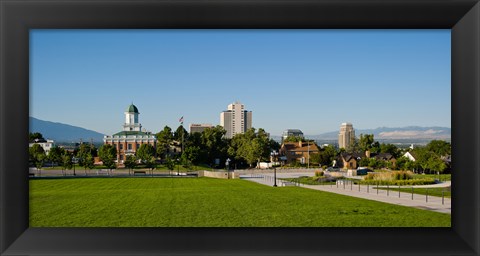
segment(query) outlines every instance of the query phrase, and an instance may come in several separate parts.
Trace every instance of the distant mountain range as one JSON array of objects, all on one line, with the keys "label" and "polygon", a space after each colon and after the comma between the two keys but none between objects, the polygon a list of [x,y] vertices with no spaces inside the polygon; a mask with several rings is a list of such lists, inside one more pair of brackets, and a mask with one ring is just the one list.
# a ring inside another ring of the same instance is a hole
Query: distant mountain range
[{"label": "distant mountain range", "polygon": [[[394,128],[385,127],[381,127],[374,129],[367,129],[359,130],[355,129],[355,134],[357,138],[362,134],[374,134],[374,138],[377,140],[400,139],[451,139],[451,128],[443,127],[429,127],[411,126],[406,127]],[[331,140],[337,140],[339,131],[332,131],[334,132],[329,132],[318,135],[306,136],[312,139]]]},{"label": "distant mountain range", "polygon": [[67,143],[75,142],[79,142],[80,139],[86,142],[90,142],[92,139],[94,143],[103,142],[103,136],[105,135],[91,130],[66,124],[47,121],[42,120],[31,117],[29,119],[29,128],[30,132],[38,132],[42,134],[45,139],[51,139],[58,143],[64,142]]},{"label": "distant mountain range", "polygon": [[[442,139],[446,140],[451,139],[451,128],[443,127],[431,127],[409,126],[398,128],[381,127],[374,129],[356,129],[355,132],[356,137],[358,137],[362,134],[374,134],[375,140],[395,140],[410,139],[423,140]],[[43,134],[44,138],[54,140],[57,142],[77,142],[81,139],[84,141],[90,141],[91,139],[95,142],[103,142],[103,134],[87,129],[66,124],[40,120],[32,117],[30,117],[30,132],[39,132]],[[325,133],[317,135],[306,135],[307,139],[322,140],[338,140],[338,131],[334,131]],[[272,136],[272,138],[280,141],[281,137],[279,136]]]}]

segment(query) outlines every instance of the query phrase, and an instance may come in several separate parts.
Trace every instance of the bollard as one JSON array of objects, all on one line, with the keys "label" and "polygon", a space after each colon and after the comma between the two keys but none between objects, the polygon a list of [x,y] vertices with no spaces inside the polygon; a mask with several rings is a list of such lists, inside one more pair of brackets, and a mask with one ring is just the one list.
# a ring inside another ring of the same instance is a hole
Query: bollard
[{"label": "bollard", "polygon": [[339,181],[337,179],[336,181],[336,186],[338,189],[338,185]]},{"label": "bollard", "polygon": [[378,181],[377,184],[377,192],[376,190],[377,194],[377,196],[379,192],[378,187]]},{"label": "bollard", "polygon": [[412,201],[413,199],[414,193],[414,189],[412,185],[411,189],[411,193],[412,191],[411,195]]},{"label": "bollard", "polygon": [[344,190],[345,188],[345,180],[342,180],[343,186]]},{"label": "bollard", "polygon": [[369,193],[369,184],[367,182],[367,193]]},{"label": "bollard", "polygon": [[442,190],[442,205],[444,205],[444,187]]},{"label": "bollard", "polygon": [[351,180],[350,182],[351,186],[351,190],[353,190],[353,181]]},{"label": "bollard", "polygon": [[360,191],[360,181],[358,184],[358,191]]},{"label": "bollard", "polygon": [[398,186],[399,192],[399,199],[401,197],[400,194],[400,185]]},{"label": "bollard", "polygon": [[387,196],[389,196],[389,184],[387,184]]},{"label": "bollard", "polygon": [[426,202],[428,202],[428,188],[426,188]]}]

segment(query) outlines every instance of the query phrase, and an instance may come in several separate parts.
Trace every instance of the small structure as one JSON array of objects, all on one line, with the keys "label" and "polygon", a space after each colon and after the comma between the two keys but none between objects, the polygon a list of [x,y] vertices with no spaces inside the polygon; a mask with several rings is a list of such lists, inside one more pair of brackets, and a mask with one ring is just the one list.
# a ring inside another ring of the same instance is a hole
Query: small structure
[{"label": "small structure", "polygon": [[29,147],[31,147],[35,144],[36,144],[40,145],[43,149],[46,155],[48,155],[51,149],[51,148],[55,146],[55,144],[53,140],[37,139],[36,138],[33,142],[29,143]]},{"label": "small structure", "polygon": [[305,142],[299,141],[301,142],[289,142],[283,143],[280,149],[280,155],[285,156],[285,160],[287,164],[295,162],[306,163],[311,155],[312,154],[319,153],[319,150],[317,146],[314,142]]},{"label": "small structure", "polygon": [[304,137],[304,135],[302,131],[298,129],[288,129],[284,131],[282,135],[282,142],[286,139],[291,136],[298,137],[303,139]]}]

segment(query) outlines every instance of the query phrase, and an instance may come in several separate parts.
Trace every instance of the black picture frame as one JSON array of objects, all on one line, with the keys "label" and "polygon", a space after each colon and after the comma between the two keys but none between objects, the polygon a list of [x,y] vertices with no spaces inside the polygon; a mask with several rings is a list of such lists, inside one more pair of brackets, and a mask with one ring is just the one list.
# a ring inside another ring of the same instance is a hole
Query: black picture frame
[{"label": "black picture frame", "polygon": [[[480,57],[480,6],[477,1],[457,0],[387,1],[349,0],[278,0],[170,1],[120,0],[116,1],[44,0],[33,1],[21,0],[0,0],[1,35],[0,114],[0,254],[5,255],[480,255],[479,183],[480,88],[479,83]],[[79,28],[143,28],[188,28],[192,29],[211,28],[233,29],[246,28],[277,29],[281,28],[304,29],[316,28],[447,29],[452,29],[452,154],[453,158],[452,195],[452,228],[157,228],[28,228],[28,155],[27,151],[29,120],[29,29],[36,28],[74,29]]]}]

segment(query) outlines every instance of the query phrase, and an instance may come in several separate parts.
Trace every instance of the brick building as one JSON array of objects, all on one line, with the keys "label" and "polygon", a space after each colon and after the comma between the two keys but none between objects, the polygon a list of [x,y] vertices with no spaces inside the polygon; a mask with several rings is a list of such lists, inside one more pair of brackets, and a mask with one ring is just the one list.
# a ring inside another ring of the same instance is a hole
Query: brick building
[{"label": "brick building", "polygon": [[110,136],[104,136],[104,144],[110,144],[115,146],[117,150],[117,163],[122,164],[125,159],[127,155],[135,155],[136,151],[143,144],[149,144],[156,148],[156,137],[152,134],[143,130],[138,118],[139,114],[138,109],[135,105],[131,104],[124,113],[125,115],[125,122],[123,126],[123,130]]}]

